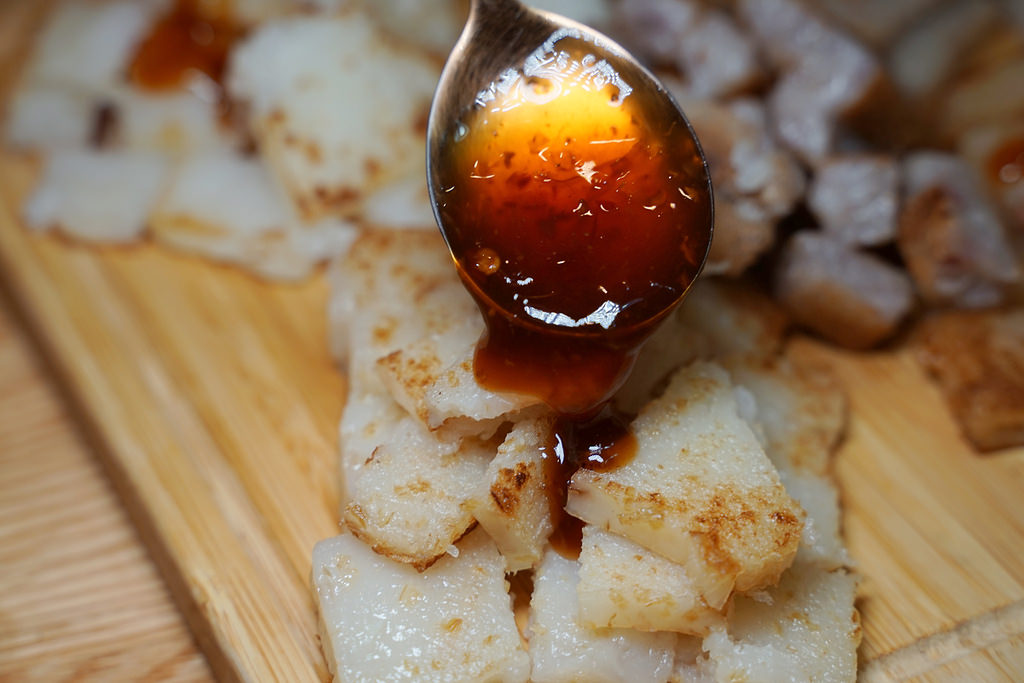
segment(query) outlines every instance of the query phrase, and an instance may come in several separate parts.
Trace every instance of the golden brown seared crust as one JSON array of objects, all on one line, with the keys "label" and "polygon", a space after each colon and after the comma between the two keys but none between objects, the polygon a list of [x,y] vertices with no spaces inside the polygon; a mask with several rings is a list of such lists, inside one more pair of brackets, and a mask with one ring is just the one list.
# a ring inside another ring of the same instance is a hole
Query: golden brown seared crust
[{"label": "golden brown seared crust", "polygon": [[533,477],[531,464],[524,462],[518,462],[512,467],[501,468],[495,480],[490,487],[490,495],[498,509],[503,513],[509,516],[514,516],[522,503],[521,497],[524,490]]},{"label": "golden brown seared crust", "polygon": [[711,607],[719,608],[733,589],[747,591],[773,584],[793,560],[799,545],[806,514],[787,492],[748,424],[739,416],[734,385],[721,367],[708,363],[696,363],[678,371],[662,396],[649,404],[631,425],[639,445],[634,460],[606,473],[580,469],[571,480],[566,510],[585,521],[623,536],[685,567],[699,593]]},{"label": "golden brown seared crust", "polygon": [[982,451],[1024,445],[1024,307],[1015,309],[966,312],[948,312],[937,314],[923,322],[917,333],[917,356],[922,365],[935,377],[954,415],[967,438]]}]

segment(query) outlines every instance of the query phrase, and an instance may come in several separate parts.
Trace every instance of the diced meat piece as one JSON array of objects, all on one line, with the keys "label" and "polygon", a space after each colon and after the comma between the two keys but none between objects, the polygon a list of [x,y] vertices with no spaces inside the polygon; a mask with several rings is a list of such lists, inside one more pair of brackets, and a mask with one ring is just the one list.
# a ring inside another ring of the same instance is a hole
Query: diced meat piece
[{"label": "diced meat piece", "polygon": [[12,96],[6,124],[6,140],[12,147],[38,149],[85,148],[92,142],[96,114],[94,102],[91,98],[62,87],[34,86],[20,89]]},{"label": "diced meat piece", "polygon": [[877,47],[885,47],[913,21],[944,0],[902,0],[896,3],[889,0],[818,0],[816,5],[859,38]]},{"label": "diced meat piece", "polygon": [[[776,143],[772,135],[766,112],[762,104],[755,100],[741,99],[724,104],[692,99],[680,91],[679,100],[700,141],[712,175],[716,191],[753,200],[770,218],[777,218],[788,213],[803,194],[805,186],[803,172],[790,154]],[[667,79],[666,84],[674,92],[679,85]]]},{"label": "diced meat piece", "polygon": [[722,367],[700,361],[677,372],[663,394],[642,410],[630,426],[638,442],[635,458],[608,473],[582,469],[572,477],[566,509],[576,517],[627,538],[685,567],[701,597],[713,608],[720,608],[734,588],[745,592],[774,583],[796,554],[803,523],[803,511],[785,492],[775,470],[748,424],[739,415],[733,384]]},{"label": "diced meat piece", "polygon": [[676,637],[669,633],[645,633],[629,629],[594,629],[581,626],[577,618],[578,608],[577,590],[578,576],[578,562],[564,558],[549,548],[535,573],[529,620],[529,652],[531,660],[531,682],[536,683],[574,683],[578,681],[597,683],[631,683],[635,681],[666,681],[672,669]]},{"label": "diced meat piece", "polygon": [[496,543],[507,563],[509,572],[532,568],[540,561],[553,527],[551,483],[548,479],[546,458],[556,455],[549,450],[553,440],[554,419],[549,416],[518,421],[499,447],[496,456],[488,465],[486,475],[474,495],[466,504],[470,512]]},{"label": "diced meat piece", "polygon": [[832,157],[818,168],[808,191],[808,206],[826,232],[849,244],[856,245],[876,245],[888,243],[895,238],[899,197],[897,164],[891,158],[876,156]]},{"label": "diced meat piece", "polygon": [[620,3],[618,13],[622,23],[621,30],[635,53],[652,62],[675,67],[684,74],[688,93],[695,97],[721,97],[736,94],[762,81],[764,73],[759,63],[753,42],[729,14],[690,0],[644,0],[639,2]]},{"label": "diced meat piece", "polygon": [[705,277],[695,284],[684,301],[643,346],[630,377],[614,398],[617,407],[628,414],[635,414],[650,400],[659,395],[677,369],[697,359],[727,359],[733,356],[754,359],[769,359],[780,352],[788,325],[788,317],[770,297],[733,282]]},{"label": "diced meat piece", "polygon": [[834,147],[838,120],[866,102],[881,76],[879,64],[870,51],[841,31],[829,25],[798,0],[743,0],[739,5],[739,12],[759,40],[762,47],[784,72],[769,97],[769,107],[778,137],[812,166],[823,160]]},{"label": "diced meat piece", "polygon": [[317,264],[343,253],[356,237],[356,227],[338,220],[328,219],[314,225],[303,224],[259,160],[228,153],[211,153],[189,157],[172,172],[167,189],[152,212],[150,223],[154,236],[169,245],[225,262],[245,266],[262,275],[277,279],[293,280],[307,276]]},{"label": "diced meat piece", "polygon": [[988,32],[999,16],[998,8],[994,3],[959,0],[929,12],[891,46],[888,59],[889,71],[893,79],[903,92],[913,96],[919,96],[933,91],[952,75],[963,53]]},{"label": "diced meat piece", "polygon": [[830,60],[856,53],[867,54],[867,50],[840,29],[826,22],[814,7],[799,0],[738,0],[737,13],[758,40],[762,48],[778,67],[791,67],[811,61]]},{"label": "diced meat piece", "polygon": [[589,628],[629,628],[641,631],[670,631],[705,636],[710,628],[723,620],[722,613],[709,607],[700,596],[684,567],[626,539],[587,524],[583,530],[582,548],[579,559],[579,583],[577,588],[580,621]]},{"label": "diced meat piece", "polygon": [[495,456],[496,444],[475,439],[441,440],[413,418],[403,414],[397,421],[384,425],[385,431],[351,487],[351,497],[344,509],[344,520],[350,531],[380,554],[423,570],[444,555],[476,523],[465,505],[485,475],[487,464]]},{"label": "diced meat piece", "polygon": [[459,36],[466,19],[467,4],[445,0],[376,0],[366,5],[368,10],[380,26],[398,39],[414,44],[440,56],[447,56]]},{"label": "diced meat piece", "polygon": [[898,244],[907,268],[923,298],[930,302],[971,308],[995,305],[1002,301],[1008,286],[1019,281],[1021,274],[1013,248],[998,217],[978,188],[977,182],[964,160],[943,153],[917,152],[906,159],[904,169],[907,198],[900,219]]},{"label": "diced meat piece", "polygon": [[166,179],[167,163],[162,157],[148,153],[63,150],[52,153],[46,162],[42,180],[24,206],[23,217],[29,227],[37,230],[56,229],[83,240],[97,242],[130,242],[138,238],[145,230],[147,218]]},{"label": "diced meat piece", "polygon": [[784,248],[775,273],[775,289],[777,298],[796,322],[843,346],[860,349],[872,347],[891,336],[914,306],[913,285],[903,271],[870,254],[859,252],[830,236],[812,230],[795,233]]},{"label": "diced meat piece", "polygon": [[233,52],[227,82],[230,95],[249,104],[252,129],[266,158],[302,213],[308,220],[329,213],[350,213],[356,211],[358,201],[378,186],[421,165],[424,152],[423,122],[439,75],[436,65],[423,55],[402,51],[387,40],[368,17],[355,9],[335,18],[307,17],[284,19],[264,24]]},{"label": "diced meat piece", "polygon": [[980,450],[989,450],[1024,445],[1024,309],[1018,308],[1001,311],[957,312],[940,313],[925,321],[919,331],[917,355],[922,364],[936,379],[953,414],[967,438]]},{"label": "diced meat piece", "polygon": [[792,155],[779,145],[773,138],[767,112],[762,104],[756,100],[743,99],[730,102],[729,110],[736,120],[737,129],[729,151],[729,162],[732,167],[732,184],[738,194],[753,196],[772,218],[778,218],[788,213],[803,195],[806,185],[804,173]]},{"label": "diced meat piece", "polygon": [[714,215],[715,219],[713,239],[708,254],[705,270],[708,275],[718,275],[739,276],[755,263],[760,256],[770,250],[775,240],[775,221],[755,202],[747,199],[730,197],[725,191],[714,196]]},{"label": "diced meat piece", "polygon": [[[771,135],[763,106],[754,100],[738,100],[728,104],[719,104],[680,97],[682,105],[701,142],[715,188],[715,232],[707,265],[708,272],[735,275],[742,272],[774,243],[776,220],[790,211],[803,192],[805,184],[804,173],[790,154],[775,143]],[[669,79],[666,84],[677,91],[679,86]]]},{"label": "diced meat piece", "polygon": [[805,62],[784,74],[770,93],[768,103],[778,138],[811,166],[818,164],[837,148],[837,129],[839,119],[865,103],[879,79],[879,68],[866,53],[851,48],[840,52],[831,60]]},{"label": "diced meat piece", "polygon": [[798,564],[785,573],[779,584],[765,591],[768,599],[738,596],[732,605],[726,629],[716,631],[704,639],[703,646],[709,655],[711,668],[717,681],[762,681],[766,683],[801,681],[849,682],[857,678],[857,650],[862,636],[859,615],[854,605],[857,583],[855,577],[842,569],[830,571],[814,565]]},{"label": "diced meat piece", "polygon": [[719,97],[731,95],[751,87],[763,78],[753,43],[726,13],[714,10],[705,10],[680,39],[678,64],[686,75],[689,88],[693,95],[699,97]]},{"label": "diced meat piece", "polygon": [[795,366],[783,358],[767,362],[742,360],[728,364],[734,382],[751,392],[756,404],[753,420],[764,438],[766,453],[778,469],[780,477],[787,491],[807,513],[798,561],[816,563],[832,570],[850,563],[840,535],[840,511],[837,489],[830,475],[830,458],[844,431],[846,420],[846,406],[842,391],[825,368]]},{"label": "diced meat piece", "polygon": [[982,126],[972,130],[959,139],[959,152],[972,166],[978,177],[982,178],[990,195],[994,197],[1001,206],[1003,215],[1012,231],[1024,235],[1024,122]]},{"label": "diced meat piece", "polygon": [[628,41],[634,53],[652,62],[667,64],[674,64],[679,52],[682,36],[689,33],[701,11],[699,4],[685,0],[634,0],[630,2],[621,2],[617,4],[617,18],[621,20],[621,29]]},{"label": "diced meat piece", "polygon": [[349,534],[320,541],[313,550],[312,583],[319,610],[321,642],[330,669],[336,681],[388,681],[404,679],[440,683],[488,681],[492,683],[525,683],[529,676],[529,660],[516,627],[500,555],[484,533],[478,531],[460,542],[458,557],[446,557],[423,574],[376,554]]},{"label": "diced meat piece", "polygon": [[123,79],[126,67],[136,45],[144,36],[152,19],[155,8],[152,3],[122,1],[101,3],[87,2],[68,2],[58,4],[50,17],[26,65],[23,78],[29,84],[65,87],[90,95],[105,91]]}]

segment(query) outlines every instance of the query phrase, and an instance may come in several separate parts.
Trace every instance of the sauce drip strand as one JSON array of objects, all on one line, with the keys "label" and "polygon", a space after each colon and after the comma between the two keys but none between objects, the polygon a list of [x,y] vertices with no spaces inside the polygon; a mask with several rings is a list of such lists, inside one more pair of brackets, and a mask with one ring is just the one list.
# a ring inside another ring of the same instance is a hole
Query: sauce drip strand
[{"label": "sauce drip strand", "polygon": [[548,541],[556,551],[570,559],[579,558],[582,536],[582,521],[568,514],[564,508],[570,479],[579,467],[602,471],[608,471],[626,464],[636,455],[636,438],[629,429],[625,416],[606,409],[595,418],[584,423],[565,418],[557,420],[550,442],[542,449],[550,517],[553,524],[553,531]]},{"label": "sauce drip strand", "polygon": [[698,274],[711,239],[711,201],[708,175],[693,134],[664,91],[640,85],[648,82],[640,70],[571,29],[559,29],[525,59],[521,68],[507,70],[477,96],[476,102],[448,132],[449,160],[435,171],[438,216],[461,277],[486,317],[487,331],[476,352],[475,373],[483,387],[538,396],[559,414],[585,420],[595,416],[627,378],[640,344],[680,299]]}]

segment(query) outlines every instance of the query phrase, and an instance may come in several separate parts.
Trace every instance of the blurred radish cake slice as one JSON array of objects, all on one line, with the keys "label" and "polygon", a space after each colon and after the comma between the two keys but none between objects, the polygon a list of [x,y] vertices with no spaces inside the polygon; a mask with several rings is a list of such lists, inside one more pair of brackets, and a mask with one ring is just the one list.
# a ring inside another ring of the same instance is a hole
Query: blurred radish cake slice
[{"label": "blurred radish cake slice", "polygon": [[17,149],[79,149],[87,147],[93,140],[99,127],[93,99],[83,94],[64,88],[38,85],[20,88],[11,96],[5,130],[6,143]]},{"label": "blurred radish cake slice", "polygon": [[549,549],[535,572],[528,627],[532,683],[574,683],[580,681],[595,683],[630,683],[636,681],[666,681],[671,674],[675,655],[676,635],[671,633],[647,633],[630,629],[591,628],[581,624],[578,618],[579,604],[577,599],[578,563]]},{"label": "blurred radish cake slice", "polygon": [[159,7],[157,2],[65,2],[56,6],[33,50],[22,76],[25,82],[73,88],[85,93],[95,93],[107,90],[125,79],[128,63],[137,45],[143,38]]},{"label": "blurred radish cake slice", "polygon": [[230,153],[193,156],[182,162],[173,172],[168,188],[154,210],[150,222],[154,237],[170,245],[224,262],[244,265],[265,276],[280,279],[297,279],[308,275],[315,265],[345,251],[357,234],[355,227],[339,219],[328,219],[309,225],[300,220],[259,159],[239,156]]},{"label": "blurred radish cake slice", "polygon": [[147,217],[166,179],[167,163],[163,157],[145,152],[115,152],[76,150],[66,150],[52,153],[45,163],[42,179],[24,206],[23,215],[27,227],[38,230],[54,229],[86,241],[119,243],[135,241],[145,230]]},{"label": "blurred radish cake slice", "polygon": [[313,551],[312,582],[320,613],[321,641],[331,671],[337,681],[389,681],[525,683],[529,676],[530,662],[516,627],[501,556],[484,532],[476,532],[461,541],[457,558],[448,556],[423,573],[377,554],[351,535],[342,535],[319,542]]},{"label": "blurred radish cake slice", "polygon": [[367,16],[354,9],[334,18],[299,17],[267,22],[233,52],[227,82],[231,97],[249,104],[251,128],[265,157],[305,218],[314,219],[329,213],[353,213],[359,201],[384,182],[404,175],[407,170],[421,167],[424,153],[424,123],[439,71],[434,61],[418,53],[399,49],[387,39]]},{"label": "blurred radish cake slice", "polygon": [[582,469],[572,477],[566,510],[580,519],[623,536],[685,567],[699,594],[712,608],[721,608],[733,590],[748,591],[775,583],[797,553],[805,513],[787,494],[751,428],[739,414],[735,390],[725,370],[712,363],[699,362],[677,371],[663,395],[646,406],[631,425],[637,441],[636,457],[608,473]]}]

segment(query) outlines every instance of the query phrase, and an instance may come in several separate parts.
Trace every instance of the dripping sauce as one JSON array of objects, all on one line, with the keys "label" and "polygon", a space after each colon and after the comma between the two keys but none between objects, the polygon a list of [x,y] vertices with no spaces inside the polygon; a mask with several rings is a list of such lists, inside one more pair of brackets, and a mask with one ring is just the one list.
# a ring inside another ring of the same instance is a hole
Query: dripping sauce
[{"label": "dripping sauce", "polygon": [[199,0],[177,0],[166,14],[159,19],[138,46],[129,66],[129,78],[141,88],[154,91],[165,91],[183,88],[198,76],[204,76],[218,88],[218,96],[223,97],[221,89],[229,52],[243,32],[226,14],[200,4]]},{"label": "dripping sauce", "polygon": [[437,215],[460,276],[475,299],[488,325],[473,358],[477,381],[491,390],[536,395],[560,415],[552,442],[544,452],[556,529],[551,544],[569,556],[579,551],[581,523],[563,512],[567,484],[577,467],[610,468],[627,462],[636,448],[625,419],[606,410],[609,400],[628,378],[640,345],[683,296],[698,274],[710,244],[712,221],[710,180],[693,132],[663,91],[639,85],[648,82],[639,68],[575,34],[555,34],[524,61],[522,69],[503,73],[450,128],[446,142],[451,159],[433,169]]}]

